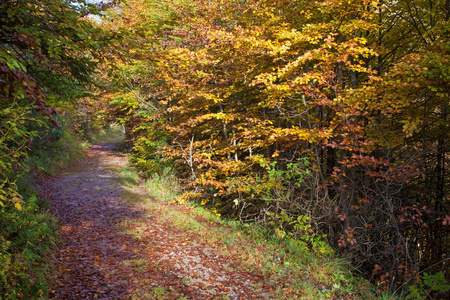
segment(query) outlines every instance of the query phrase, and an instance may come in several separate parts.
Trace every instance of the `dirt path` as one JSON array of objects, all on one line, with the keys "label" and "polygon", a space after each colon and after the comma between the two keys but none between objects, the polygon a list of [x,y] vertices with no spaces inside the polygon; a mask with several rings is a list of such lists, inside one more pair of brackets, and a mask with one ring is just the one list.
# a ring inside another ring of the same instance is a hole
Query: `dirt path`
[{"label": "dirt path", "polygon": [[[50,179],[41,187],[51,203],[51,208],[57,217],[60,228],[61,240],[58,251],[55,251],[56,283],[51,289],[51,298],[56,299],[270,299],[274,288],[265,283],[266,279],[255,271],[253,274],[238,267],[241,262],[222,255],[214,245],[210,245],[197,235],[180,229],[159,219],[157,214],[139,204],[139,199],[146,197],[146,191],[140,186],[127,189],[114,169],[127,165],[126,156],[113,150],[113,145],[105,144],[95,146],[86,152],[87,158],[59,176]],[[125,193],[134,197],[136,201],[122,200]]]}]

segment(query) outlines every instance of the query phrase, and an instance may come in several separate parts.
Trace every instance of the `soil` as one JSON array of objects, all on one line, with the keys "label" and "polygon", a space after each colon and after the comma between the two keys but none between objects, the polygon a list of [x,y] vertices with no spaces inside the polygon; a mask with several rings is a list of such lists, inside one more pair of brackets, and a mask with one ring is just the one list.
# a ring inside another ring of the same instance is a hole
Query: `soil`
[{"label": "soil", "polygon": [[[274,287],[267,283],[267,279],[256,270],[252,271],[239,267],[242,263],[239,258],[235,258],[221,254],[219,244],[205,242],[205,238],[189,230],[184,230],[162,219],[157,210],[144,207],[142,198],[153,201],[141,184],[126,187],[115,170],[127,165],[127,159],[125,155],[114,150],[115,144],[103,144],[94,146],[86,151],[86,158],[57,176],[48,179],[41,187],[51,204],[51,210],[58,219],[61,240],[54,254],[55,280],[50,292],[50,299],[273,299]],[[173,204],[173,208],[189,215],[189,211]],[[135,200],[130,202],[130,193]],[[127,200],[122,196],[127,193]]]}]

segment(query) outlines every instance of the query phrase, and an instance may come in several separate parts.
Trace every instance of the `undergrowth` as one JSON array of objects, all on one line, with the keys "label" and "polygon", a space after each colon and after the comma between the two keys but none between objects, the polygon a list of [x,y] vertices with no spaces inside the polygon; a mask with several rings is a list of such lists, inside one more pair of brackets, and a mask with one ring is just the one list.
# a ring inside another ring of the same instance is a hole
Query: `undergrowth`
[{"label": "undergrowth", "polygon": [[66,130],[63,134],[61,138],[53,142],[46,143],[34,149],[28,157],[28,165],[35,176],[41,174],[54,175],[58,172],[57,171],[67,167],[74,161],[84,157],[78,138],[73,132]]},{"label": "undergrowth", "polygon": [[54,219],[44,208],[45,205],[39,201],[36,195],[28,195],[23,198],[24,203],[21,210],[13,209],[9,207],[5,206],[1,208],[0,215],[2,221],[0,227],[1,232],[0,237],[0,298],[9,299],[16,299],[20,298],[33,299],[39,299],[45,296],[48,288],[47,284],[48,276],[51,272],[50,257],[50,249],[55,246],[57,226]]}]

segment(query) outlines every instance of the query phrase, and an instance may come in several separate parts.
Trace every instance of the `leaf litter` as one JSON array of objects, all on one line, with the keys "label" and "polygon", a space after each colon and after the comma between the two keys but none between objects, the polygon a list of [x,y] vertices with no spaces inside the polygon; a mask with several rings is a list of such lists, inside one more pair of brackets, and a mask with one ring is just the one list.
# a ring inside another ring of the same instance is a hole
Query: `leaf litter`
[{"label": "leaf litter", "polygon": [[[200,234],[176,226],[158,216],[160,212],[145,207],[139,199],[145,198],[152,201],[141,184],[126,188],[119,180],[119,175],[112,170],[127,166],[127,157],[122,153],[116,152],[112,144],[94,145],[86,154],[86,158],[61,175],[48,179],[41,186],[44,196],[49,199],[52,211],[58,219],[61,240],[54,254],[55,278],[50,294],[50,299],[274,299],[275,289],[267,275],[263,275],[258,269],[243,268],[243,257],[226,255],[220,250],[225,246],[215,241],[210,241]],[[131,194],[137,201],[127,201],[123,199],[124,193]],[[172,209],[176,209],[188,215],[190,211],[174,205]]]}]

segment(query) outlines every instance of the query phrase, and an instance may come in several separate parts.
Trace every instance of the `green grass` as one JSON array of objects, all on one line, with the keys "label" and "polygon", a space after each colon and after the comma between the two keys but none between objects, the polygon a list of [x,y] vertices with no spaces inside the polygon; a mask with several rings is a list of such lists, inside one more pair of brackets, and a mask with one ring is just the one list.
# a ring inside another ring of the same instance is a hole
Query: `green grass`
[{"label": "green grass", "polygon": [[[223,255],[240,257],[242,262],[241,271],[254,272],[256,268],[262,273],[268,276],[274,285],[283,280],[284,286],[279,288],[274,297],[280,299],[338,299],[342,293],[354,299],[376,299],[372,286],[365,280],[354,275],[349,264],[332,253],[323,254],[311,252],[297,242],[285,237],[267,236],[267,230],[255,224],[242,224],[237,221],[223,218],[216,212],[201,206],[185,202],[179,205],[180,210],[174,209],[173,202],[181,193],[180,183],[169,169],[164,172],[151,176],[144,184],[152,198],[143,198],[128,192],[123,195],[125,201],[140,203],[146,208],[155,211],[159,217],[179,228],[199,234],[201,240],[212,245],[221,245],[218,251]],[[117,171],[123,178],[123,182],[128,185],[132,182],[127,178],[136,178],[137,174],[130,168],[123,168]],[[158,290],[157,297],[162,300],[164,296],[163,290]],[[189,211],[188,215],[180,211]],[[134,232],[135,236],[140,232]]]},{"label": "green grass", "polygon": [[152,293],[155,298],[155,299],[162,300],[168,299],[168,292],[166,288],[162,287],[155,287],[152,289]]},{"label": "green grass", "polygon": [[139,177],[133,168],[128,166],[124,166],[119,169],[112,167],[108,168],[111,170],[119,174],[119,181],[124,185],[128,186],[132,186],[137,184],[141,181]]},{"label": "green grass", "polygon": [[156,173],[152,175],[149,179],[145,181],[145,186],[151,196],[154,197],[160,201],[167,202],[171,202],[175,200],[179,196],[181,192],[181,188],[177,178],[171,168],[165,168],[160,174]]},{"label": "green grass", "polygon": [[147,261],[144,259],[134,259],[130,260],[126,260],[122,262],[125,266],[127,266],[131,267],[136,270],[142,270],[146,268],[147,266]]}]

